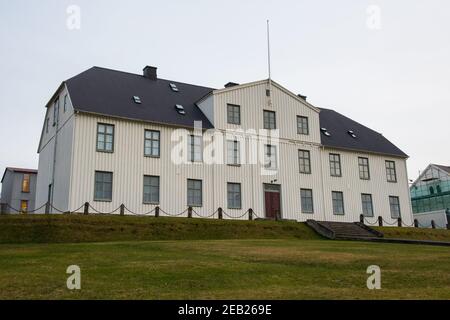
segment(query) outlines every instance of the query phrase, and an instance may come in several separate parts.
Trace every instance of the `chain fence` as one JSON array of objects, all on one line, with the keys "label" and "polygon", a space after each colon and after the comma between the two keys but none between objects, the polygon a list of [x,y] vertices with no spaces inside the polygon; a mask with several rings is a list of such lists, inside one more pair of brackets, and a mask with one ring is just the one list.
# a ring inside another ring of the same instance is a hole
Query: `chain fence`
[{"label": "chain fence", "polygon": [[[116,213],[119,212],[121,216],[125,215],[138,216],[148,216],[159,217],[161,212],[164,216],[171,217],[180,217],[184,215],[190,218],[194,217],[203,218],[214,218],[223,219],[224,216],[230,219],[237,220],[241,219],[247,216],[248,220],[263,219],[262,215],[256,213],[252,208],[239,215],[233,215],[221,208],[219,208],[210,214],[201,214],[192,207],[188,207],[184,210],[178,213],[171,213],[164,210],[158,206],[156,206],[148,212],[140,213],[133,211],[123,204],[122,204],[112,211],[103,212],[94,207],[90,203],[86,202],[76,209],[71,211],[62,210],[49,203],[45,203],[34,210],[26,211],[15,208],[6,203],[6,205],[9,209],[17,213],[36,213],[45,207],[45,212],[48,213],[53,209],[53,213],[87,215],[96,215],[100,216],[117,215]],[[423,224],[416,220],[411,224],[407,224],[401,219],[394,221],[388,221],[383,217],[372,217],[360,216],[360,222],[369,226],[379,226],[383,225],[390,226],[394,226],[442,229],[448,229],[446,225],[442,226],[433,221],[429,225]],[[375,220],[371,222],[369,218],[375,218]]]}]

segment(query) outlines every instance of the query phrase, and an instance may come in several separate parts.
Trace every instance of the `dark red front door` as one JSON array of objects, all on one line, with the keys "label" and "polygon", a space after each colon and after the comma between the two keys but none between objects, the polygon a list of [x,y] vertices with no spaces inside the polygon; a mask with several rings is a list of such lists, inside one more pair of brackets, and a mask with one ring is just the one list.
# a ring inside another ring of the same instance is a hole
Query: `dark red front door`
[{"label": "dark red front door", "polygon": [[280,193],[276,192],[270,192],[266,191],[265,194],[265,204],[266,218],[271,219],[275,219],[280,216]]}]

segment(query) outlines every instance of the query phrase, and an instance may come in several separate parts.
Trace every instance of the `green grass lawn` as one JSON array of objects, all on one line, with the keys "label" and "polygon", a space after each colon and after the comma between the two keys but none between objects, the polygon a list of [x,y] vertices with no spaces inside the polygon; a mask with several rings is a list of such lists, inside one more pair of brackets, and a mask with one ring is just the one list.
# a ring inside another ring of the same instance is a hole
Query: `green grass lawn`
[{"label": "green grass lawn", "polygon": [[[445,247],[318,240],[277,239],[258,240],[136,241],[122,242],[61,244],[0,244],[0,299],[252,299],[450,299],[450,250]],[[66,268],[73,264],[81,266],[82,290],[70,292],[66,287]],[[382,272],[382,289],[371,291],[366,288],[366,268],[373,264],[380,265]]]}]

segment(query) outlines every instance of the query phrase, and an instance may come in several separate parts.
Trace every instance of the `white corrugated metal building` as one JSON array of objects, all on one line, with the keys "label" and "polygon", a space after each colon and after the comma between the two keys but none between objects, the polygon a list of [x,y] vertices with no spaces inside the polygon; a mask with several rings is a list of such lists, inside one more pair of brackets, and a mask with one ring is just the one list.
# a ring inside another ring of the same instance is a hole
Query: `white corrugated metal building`
[{"label": "white corrugated metal building", "polygon": [[[145,67],[144,76],[94,67],[62,83],[48,104],[39,149],[39,169],[36,206],[48,202],[60,211],[73,211],[88,201],[97,211],[110,212],[123,204],[132,212],[141,213],[147,212],[158,206],[167,213],[182,213],[190,205],[200,215],[209,216],[220,207],[230,216],[239,217],[250,208],[260,217],[306,220],[357,221],[362,213],[373,223],[381,215],[388,223],[394,223],[399,215],[406,224],[413,224],[406,166],[407,155],[380,134],[332,110],[317,108],[273,81],[264,80],[241,85],[230,83],[223,89],[212,89],[158,78],[154,67]],[[177,155],[180,150],[186,161],[180,164]],[[201,122],[201,131],[194,127]]]}]

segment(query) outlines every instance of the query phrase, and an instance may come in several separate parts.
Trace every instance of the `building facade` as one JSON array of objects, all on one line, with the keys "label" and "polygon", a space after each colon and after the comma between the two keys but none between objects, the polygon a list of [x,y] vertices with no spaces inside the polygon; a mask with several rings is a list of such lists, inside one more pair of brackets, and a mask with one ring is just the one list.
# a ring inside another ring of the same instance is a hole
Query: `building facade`
[{"label": "building facade", "polygon": [[427,227],[431,226],[431,221],[433,220],[437,227],[445,228],[450,222],[450,167],[436,164],[430,164],[420,175],[416,181],[410,187],[412,206],[414,216],[419,222],[423,226]]},{"label": "building facade", "polygon": [[1,182],[2,184],[2,188],[0,206],[0,213],[26,213],[35,209],[36,186],[37,176],[37,170],[20,168],[7,167],[4,172]]},{"label": "building facade", "polygon": [[49,102],[39,148],[38,204],[50,202],[61,211],[73,211],[88,202],[100,212],[111,212],[123,204],[131,211],[137,213],[147,212],[158,206],[165,212],[181,213],[190,205],[199,215],[209,216],[220,207],[230,216],[238,217],[251,208],[258,217],[291,219],[301,221],[308,219],[357,222],[362,213],[372,222],[379,216],[392,223],[400,216],[408,224],[412,224],[412,217],[406,167],[407,155],[378,133],[332,110],[317,108],[270,79],[240,85],[229,82],[223,89],[206,88],[157,78],[156,68],[146,67],[143,76],[95,67],[63,83]]}]

